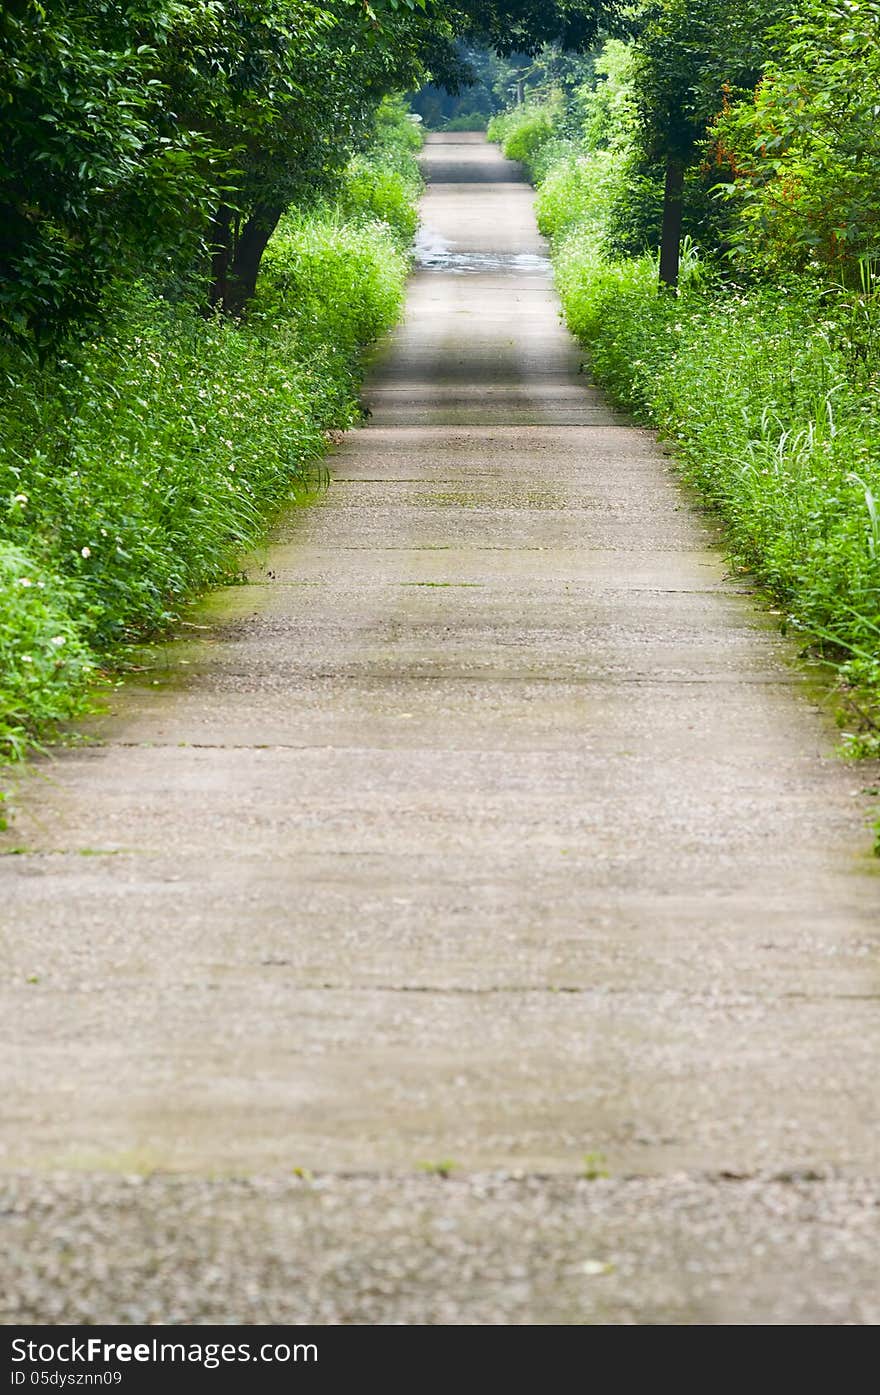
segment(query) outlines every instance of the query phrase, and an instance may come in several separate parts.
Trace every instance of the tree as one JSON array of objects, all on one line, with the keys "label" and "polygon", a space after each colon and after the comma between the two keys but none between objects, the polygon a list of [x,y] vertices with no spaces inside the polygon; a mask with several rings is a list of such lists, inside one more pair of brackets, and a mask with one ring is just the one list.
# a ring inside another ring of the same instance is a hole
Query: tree
[{"label": "tree", "polygon": [[212,300],[237,311],[252,288],[260,255],[280,211],[293,200],[325,189],[369,130],[369,117],[385,90],[406,84],[420,67],[419,40],[440,27],[428,24],[421,0],[401,0],[379,20],[360,0],[332,0],[323,6],[303,0],[64,0],[12,0],[0,14],[0,116],[4,136],[0,175],[0,313],[5,330],[45,347],[97,307],[108,277],[147,270],[154,275],[186,273],[207,241],[216,257]]},{"label": "tree", "polygon": [[185,65],[189,55],[216,41],[219,8],[211,3],[182,4],[172,0],[142,0],[135,15],[126,3],[67,0],[12,0],[0,13],[0,121],[4,135],[0,160],[0,320],[7,331],[45,346],[97,304],[108,276],[147,262],[158,265],[191,257],[211,203],[212,152],[202,133],[177,122],[167,86],[161,76],[165,55],[173,51]]},{"label": "tree", "polygon": [[499,55],[508,56],[513,53],[536,54],[549,43],[565,51],[584,52],[592,46],[601,31],[611,32],[622,27],[627,8],[624,0],[458,0],[450,9],[450,17],[457,32],[469,32],[481,39]]},{"label": "tree", "polygon": [[[226,152],[225,189],[212,218],[209,235],[213,264],[210,302],[238,314],[253,293],[263,251],[283,212],[293,203],[327,191],[356,148],[369,134],[370,118],[385,92],[410,85],[421,70],[420,48],[429,24],[416,4],[385,14],[382,23],[351,0],[339,0],[319,10],[284,0],[239,0],[226,6],[221,99],[211,108],[210,141]],[[211,84],[212,55],[200,57],[201,79]]]},{"label": "tree", "polygon": [[661,285],[674,289],[678,279],[685,171],[696,159],[706,139],[708,126],[732,94],[741,94],[754,88],[769,52],[768,33],[787,7],[790,0],[763,0],[759,5],[744,7],[736,0],[703,0],[698,8],[686,0],[661,0],[641,13],[637,38],[634,74],[641,146],[648,158],[662,160],[665,176],[659,269]]},{"label": "tree", "polygon": [[482,34],[499,52],[534,51],[551,38],[577,47],[589,43],[603,20],[614,20],[618,0],[236,0],[9,0],[0,14],[0,115],[5,140],[0,173],[0,321],[7,332],[47,349],[79,320],[97,311],[108,278],[131,274],[186,276],[208,256],[211,274],[208,302],[238,315],[253,292],[264,247],[286,207],[330,190],[354,151],[369,137],[372,115],[384,93],[411,87],[430,71],[440,80],[461,81],[464,71],[454,44],[457,36]]},{"label": "tree", "polygon": [[833,5],[804,0],[797,16],[773,33],[776,51],[754,93],[737,103],[729,103],[712,130],[716,152],[732,172],[731,190],[743,229],[740,244],[748,260],[762,270],[801,269],[812,265],[859,285],[866,263],[875,275],[880,254],[880,129],[877,122],[880,79],[880,3],[876,0],[838,0]]}]

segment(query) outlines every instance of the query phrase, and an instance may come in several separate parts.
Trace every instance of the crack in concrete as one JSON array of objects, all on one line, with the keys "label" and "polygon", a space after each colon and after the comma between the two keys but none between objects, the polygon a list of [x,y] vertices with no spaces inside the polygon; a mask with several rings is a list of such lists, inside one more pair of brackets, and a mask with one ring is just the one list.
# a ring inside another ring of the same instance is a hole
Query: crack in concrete
[{"label": "crack in concrete", "polygon": [[[601,1191],[649,1183],[676,1189],[688,1184],[707,1184],[725,1188],[733,1184],[755,1184],[768,1186],[843,1185],[878,1189],[875,1206],[880,1211],[880,1175],[856,1170],[797,1166],[768,1169],[742,1170],[736,1168],[659,1170],[629,1170],[588,1177],[575,1168],[548,1169],[508,1167],[494,1169],[482,1167],[470,1168],[449,1160],[451,1165],[378,1168],[336,1168],[300,1166],[280,1172],[237,1170],[205,1177],[181,1169],[157,1167],[120,1174],[93,1169],[36,1169],[27,1172],[14,1168],[0,1171],[0,1188],[14,1183],[53,1182],[67,1187],[92,1178],[111,1179],[122,1188],[140,1188],[154,1183],[211,1188],[273,1189],[280,1185],[310,1191],[332,1183],[411,1182],[422,1180],[428,1186],[443,1188],[471,1188],[474,1184],[519,1186],[537,1183],[551,1187],[569,1185],[580,1189]],[[20,1208],[0,1206],[0,1219],[19,1219],[23,1214]]]},{"label": "crack in concrete", "polygon": [[[410,670],[389,669],[382,672],[348,672],[337,670],[311,670],[299,672],[293,669],[284,670],[284,677],[295,677],[305,682],[319,680],[335,680],[346,683],[371,683],[391,686],[401,682],[453,682],[513,684],[548,684],[556,687],[602,685],[620,686],[669,687],[699,686],[714,687],[736,685],[746,687],[793,687],[803,690],[805,681],[798,675],[786,676],[769,675],[765,677],[737,673],[689,677],[609,675],[514,673],[500,673],[493,671],[457,671],[445,668],[439,671],[415,673]],[[221,676],[227,679],[255,679],[276,677],[276,670],[261,674],[258,670],[223,667]]]},{"label": "crack in concrete", "polygon": [[[449,985],[379,983],[346,984],[329,981],[303,982],[293,985],[297,991],[322,991],[361,994],[374,993],[418,994],[442,996],[487,996],[500,995],[523,996],[578,996],[604,998],[617,997],[664,999],[676,998],[726,1008],[752,1003],[770,1003],[784,1001],[823,1002],[849,1001],[860,1002],[880,1002],[880,993],[812,993],[800,990],[786,990],[774,994],[764,993],[732,992],[727,996],[678,988],[650,990],[610,985],[535,984]],[[260,961],[260,967],[294,967],[293,961],[278,959]]]}]

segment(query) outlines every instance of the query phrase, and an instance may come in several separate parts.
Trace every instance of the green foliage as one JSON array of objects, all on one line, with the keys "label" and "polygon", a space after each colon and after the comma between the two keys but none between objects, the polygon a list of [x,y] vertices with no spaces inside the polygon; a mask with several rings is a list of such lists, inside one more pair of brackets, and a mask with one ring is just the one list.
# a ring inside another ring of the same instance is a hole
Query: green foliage
[{"label": "green foliage", "polygon": [[553,135],[553,122],[551,113],[542,105],[525,104],[493,118],[488,128],[489,138],[500,142],[505,157],[512,160],[527,162],[532,154]]},{"label": "green foliage", "polygon": [[610,1176],[606,1157],[602,1152],[594,1151],[585,1155],[583,1159],[581,1176],[588,1181],[593,1181],[606,1179]]},{"label": "green foliage", "polygon": [[367,152],[357,155],[351,160],[335,199],[335,213],[343,222],[356,226],[381,222],[404,250],[410,246],[418,225],[416,201],[422,190],[422,180],[412,154],[421,147],[422,135],[409,119],[399,101],[384,101],[379,110],[376,133],[373,143]]},{"label": "green foliage", "polygon": [[[618,156],[615,166],[615,178],[610,182],[603,226],[603,249],[612,257],[639,256],[658,247],[661,235],[665,171],[661,165],[649,162],[635,149]],[[684,227],[692,228],[691,217],[684,216]]]},{"label": "green foliage", "polygon": [[[615,178],[610,182],[603,231],[603,248],[610,257],[639,256],[656,248],[660,241],[664,195],[664,168],[657,164],[646,164],[637,152],[619,156],[615,164]],[[715,176],[694,165],[685,171],[683,194],[683,224],[685,235],[697,242],[706,255],[717,257],[729,245],[731,234],[729,209],[714,195]]]},{"label": "green foliage", "polygon": [[767,65],[761,84],[749,99],[727,107],[714,127],[714,149],[721,163],[734,171],[731,189],[740,217],[739,251],[748,266],[762,273],[812,268],[859,285],[861,263],[875,264],[880,258],[880,129],[877,118],[877,93],[880,82],[880,2],[868,0],[827,5],[805,0],[795,17],[777,32],[778,56]]},{"label": "green foliage", "polygon": [[606,150],[616,152],[627,152],[634,143],[637,128],[638,114],[633,77],[633,48],[620,40],[612,39],[605,43],[595,59],[590,79],[578,86],[575,96],[576,109],[579,115],[583,146],[589,151]]},{"label": "green foliage", "polygon": [[211,150],[205,135],[175,120],[167,74],[159,77],[172,51],[184,65],[198,47],[211,45],[217,33],[218,7],[205,2],[187,6],[177,0],[145,0],[136,16],[122,0],[20,0],[0,11],[0,105],[4,134],[0,166],[0,328],[44,346],[57,340],[69,324],[97,306],[107,275],[176,257],[185,262],[194,252],[193,228],[209,214]]},{"label": "green foliage", "polygon": [[560,106],[551,99],[539,102],[528,102],[495,116],[489,124],[487,132],[489,139],[500,142],[505,157],[524,163],[532,178],[538,179],[543,167],[539,164],[543,147],[552,142],[557,143],[557,120]]},{"label": "green foliage", "polygon": [[[80,636],[74,616],[81,602],[75,588],[41,565],[20,548],[0,542],[0,754],[18,756],[24,752],[35,729],[39,729],[49,722],[73,715],[81,709],[83,692],[92,668],[89,653]],[[25,508],[28,501],[21,494],[14,507]]]},{"label": "green foliage", "polygon": [[206,272],[210,253],[223,245],[233,256],[240,232],[254,218],[270,224],[291,204],[329,193],[350,159],[369,139],[372,115],[382,95],[410,83],[422,70],[421,48],[427,35],[439,44],[451,30],[449,19],[403,3],[370,7],[344,0],[152,0],[17,0],[0,14],[0,105],[5,133],[0,165],[0,332],[47,350],[60,342],[71,326],[96,316],[109,281],[119,276],[184,279]]},{"label": "green foliage", "polygon": [[[648,165],[636,147],[637,118],[632,47],[612,38],[595,56],[589,80],[576,85],[565,103],[557,90],[555,105],[545,107],[553,127],[528,163],[529,173],[538,185],[537,211],[541,230],[553,237],[576,225],[588,226],[593,234],[600,235],[609,251],[618,254],[637,254],[658,243],[663,198],[662,171]],[[576,133],[566,146],[560,139],[563,128]],[[515,111],[502,119],[505,123],[516,121]]]},{"label": "green foliage", "polygon": [[[573,226],[587,224],[611,256],[638,256],[659,244],[663,204],[664,165],[648,158],[640,144],[636,80],[637,67],[632,47],[610,39],[595,57],[589,81],[575,83],[567,93],[558,85],[550,85],[542,96],[497,115],[489,125],[489,137],[500,142],[506,156],[524,161],[529,176],[538,186],[537,212],[541,230],[552,237]],[[694,167],[686,174],[684,196],[684,225],[689,235],[707,250],[719,246],[727,235],[728,213],[712,192],[718,174]]]},{"label": "green foliage", "polygon": [[380,221],[405,247],[411,243],[418,225],[418,216],[413,200],[413,185],[395,171],[377,168],[371,162],[356,156],[349,167],[348,176],[338,201],[338,211],[346,222],[356,225]]},{"label": "green foliage", "polygon": [[470,111],[461,111],[444,123],[444,129],[451,131],[486,131],[489,118],[486,113]]},{"label": "green foliage", "polygon": [[455,0],[454,9],[466,22],[458,22],[459,32],[466,32],[485,42],[501,55],[523,54],[536,55],[549,44],[563,50],[582,52],[590,47],[602,29],[611,29],[620,24],[627,7],[619,0]]},{"label": "green foliage", "polygon": [[461,1166],[452,1159],[442,1159],[440,1160],[423,1160],[418,1163],[419,1170],[426,1173],[446,1180]]},{"label": "green foliage", "polygon": [[598,150],[589,155],[570,152],[552,166],[538,188],[536,206],[539,228],[547,237],[559,237],[575,226],[596,236],[604,224],[610,191],[616,184],[615,158],[609,151]]},{"label": "green foliage", "polygon": [[343,387],[334,394],[327,363],[304,369],[299,363],[295,324],[242,329],[201,317],[193,306],[160,302],[145,286],[118,288],[103,337],[83,345],[56,366],[31,369],[7,356],[6,368],[15,372],[16,384],[4,400],[0,488],[7,497],[24,493],[28,504],[7,516],[7,536],[39,549],[55,566],[78,581],[90,605],[82,620],[89,639],[100,646],[132,638],[140,627],[157,628],[171,620],[180,598],[231,569],[237,550],[256,539],[267,501],[284,495],[319,451],[321,422],[330,423],[345,396]]},{"label": "green foliage", "polygon": [[262,319],[271,325],[276,317],[295,326],[300,354],[329,345],[334,355],[351,356],[375,338],[396,319],[401,305],[409,262],[385,223],[345,224],[331,211],[323,216],[289,214],[279,227],[264,259],[263,276],[249,316],[255,327]]},{"label": "green foliage", "polygon": [[413,120],[410,110],[400,96],[384,98],[376,110],[370,146],[370,156],[373,161],[384,168],[393,168],[405,178],[414,190],[421,188],[420,177],[417,167],[413,163],[412,156],[421,149],[424,139],[418,123]]},{"label": "green foliage", "polygon": [[550,39],[582,48],[617,9],[617,0],[459,0],[450,4],[403,0],[141,0],[12,0],[0,11],[0,108],[5,132],[0,164],[0,333],[50,352],[74,324],[88,323],[107,302],[105,288],[115,277],[146,277],[158,284],[211,275],[207,301],[239,315],[254,291],[261,255],[278,220],[291,205],[330,195],[340,173],[369,139],[371,115],[382,96],[419,84],[429,73],[458,85],[468,76],[454,42],[458,35],[483,35],[497,50],[535,52]]},{"label": "green foliage", "polygon": [[637,112],[638,150],[648,160],[674,156],[689,162],[699,152],[709,124],[720,111],[726,95],[749,92],[759,79],[763,62],[770,56],[770,30],[790,9],[790,0],[765,0],[745,6],[737,0],[702,0],[698,6],[687,0],[661,0],[647,9],[637,31],[633,61],[634,98]]}]

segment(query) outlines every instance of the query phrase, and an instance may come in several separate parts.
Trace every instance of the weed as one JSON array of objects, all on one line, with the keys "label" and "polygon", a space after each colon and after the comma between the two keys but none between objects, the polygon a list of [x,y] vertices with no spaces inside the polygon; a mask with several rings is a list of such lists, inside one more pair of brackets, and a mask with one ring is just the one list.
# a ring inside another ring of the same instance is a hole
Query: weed
[{"label": "weed", "polygon": [[584,1156],[581,1175],[585,1180],[592,1181],[607,1178],[609,1174],[606,1157],[599,1151],[589,1153]]},{"label": "weed", "polygon": [[438,1176],[445,1179],[449,1177],[458,1167],[457,1163],[451,1160],[446,1159],[437,1161],[421,1161],[418,1165],[419,1170],[431,1175]]}]

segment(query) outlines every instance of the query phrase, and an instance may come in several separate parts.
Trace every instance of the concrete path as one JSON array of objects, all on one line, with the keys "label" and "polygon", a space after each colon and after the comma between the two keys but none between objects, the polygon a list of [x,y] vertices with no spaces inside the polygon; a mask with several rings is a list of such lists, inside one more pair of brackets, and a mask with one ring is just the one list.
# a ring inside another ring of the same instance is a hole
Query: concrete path
[{"label": "concrete path", "polygon": [[685,499],[653,437],[618,420],[580,374],[580,353],[559,322],[527,185],[480,137],[431,137],[421,257],[404,323],[367,384],[373,419],[335,455],[330,493],[284,522],[251,584],[214,600],[199,638],[161,650],[154,683],[122,695],[96,746],[61,753],[23,788],[1,861],[6,1206],[0,1208],[9,1319],[522,1322],[877,1322],[880,1318],[877,1047],[880,886],[868,828],[870,772],[832,757],[833,731],[775,629],[725,565],[709,521]]}]

